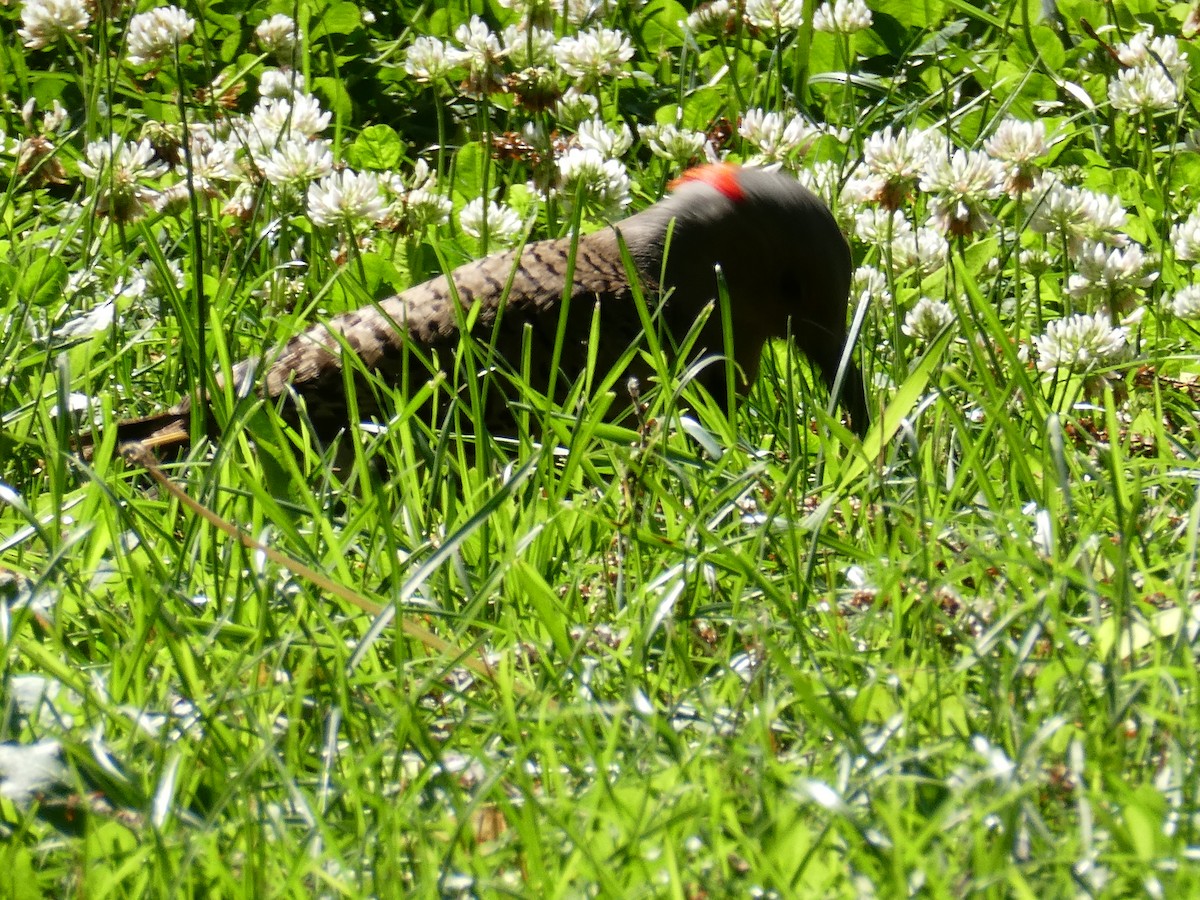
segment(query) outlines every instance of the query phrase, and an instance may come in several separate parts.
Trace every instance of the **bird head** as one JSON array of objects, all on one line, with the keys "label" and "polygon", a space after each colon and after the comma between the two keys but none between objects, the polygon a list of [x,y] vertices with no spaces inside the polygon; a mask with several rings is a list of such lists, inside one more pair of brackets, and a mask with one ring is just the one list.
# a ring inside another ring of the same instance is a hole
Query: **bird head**
[{"label": "bird head", "polygon": [[[827,385],[831,388],[846,342],[846,322],[852,263],[849,247],[828,207],[794,178],[779,171],[715,163],[689,170],[672,184],[673,194],[657,206],[660,227],[674,220],[673,238],[667,251],[666,282],[685,303],[705,303],[716,297],[718,266],[728,290],[735,337],[735,355],[750,379],[756,374],[762,345],[766,340],[790,335],[803,352],[818,366]],[[860,374],[851,364],[841,395],[856,430],[864,430],[868,419]]]}]

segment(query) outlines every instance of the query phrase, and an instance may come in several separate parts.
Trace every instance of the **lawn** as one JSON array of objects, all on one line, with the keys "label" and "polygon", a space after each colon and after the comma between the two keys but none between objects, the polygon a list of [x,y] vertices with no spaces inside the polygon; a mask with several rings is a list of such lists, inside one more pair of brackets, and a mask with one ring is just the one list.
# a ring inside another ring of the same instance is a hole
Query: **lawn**
[{"label": "lawn", "polygon": [[[756,0],[711,3],[502,0],[415,4],[222,0],[183,7],[24,0],[1,7],[0,300],[0,896],[394,897],[1183,897],[1200,895],[1200,616],[1200,441],[1200,13],[1181,3]],[[376,422],[332,441],[212,377],[339,313],[378,301],[470,260],[549,237],[574,242],[660,200],[683,171],[706,161],[781,168],[824,198],[850,242],[855,267],[848,316],[874,422],[860,440],[793,343],[770,343],[753,386],[727,410],[664,354],[651,327],[635,351],[656,374],[635,391],[596,367],[558,404],[528,389],[513,406],[514,434],[487,432],[480,343],[463,341],[446,384],[367,380]],[[212,413],[188,416],[189,448],[122,456],[114,424],[204,392]],[[452,398],[441,420],[420,413],[437,392]]]}]

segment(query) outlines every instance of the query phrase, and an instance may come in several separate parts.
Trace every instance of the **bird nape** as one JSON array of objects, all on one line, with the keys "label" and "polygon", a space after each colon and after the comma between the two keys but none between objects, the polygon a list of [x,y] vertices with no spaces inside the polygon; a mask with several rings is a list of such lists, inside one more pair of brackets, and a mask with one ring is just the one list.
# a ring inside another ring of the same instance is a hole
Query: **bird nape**
[{"label": "bird nape", "polygon": [[[691,169],[675,182],[670,196],[611,227],[579,237],[542,241],[474,261],[371,306],[339,315],[292,338],[268,364],[257,388],[262,397],[280,400],[285,417],[297,419],[295,398],[303,397],[306,419],[321,440],[331,439],[351,423],[343,369],[346,353],[357,356],[353,380],[368,372],[391,384],[417,386],[440,372],[451,375],[462,325],[468,322],[492,369],[526,370],[529,386],[543,392],[554,382],[556,399],[591,360],[600,374],[622,367],[623,377],[645,379],[654,373],[641,355],[625,352],[643,333],[622,245],[626,248],[644,296],[660,299],[659,324],[669,339],[662,344],[668,356],[703,318],[686,361],[726,353],[720,314],[704,314],[724,284],[739,378],[735,389],[744,393],[755,380],[765,341],[789,336],[817,368],[831,391],[845,346],[851,259],[849,247],[827,206],[794,179],[782,173],[722,164]],[[142,441],[153,447],[187,444],[191,403],[186,400],[162,414],[119,422],[117,442]],[[858,436],[865,433],[869,420],[861,373],[851,361],[846,368],[840,399]],[[488,390],[481,422],[494,434],[512,434],[515,424],[512,402],[502,391]],[[717,399],[728,402],[725,366],[703,366],[695,379]],[[358,420],[387,419],[370,389],[355,391]],[[234,384],[246,384],[261,366],[257,357],[233,366]],[[561,332],[558,377],[551,378],[552,357]],[[88,454],[95,439],[87,437],[83,449]]]}]

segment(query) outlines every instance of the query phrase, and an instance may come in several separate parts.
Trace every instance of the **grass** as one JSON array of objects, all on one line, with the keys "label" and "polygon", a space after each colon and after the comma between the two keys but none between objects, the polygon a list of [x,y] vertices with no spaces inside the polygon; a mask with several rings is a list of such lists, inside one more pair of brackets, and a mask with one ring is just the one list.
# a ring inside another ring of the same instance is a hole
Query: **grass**
[{"label": "grass", "polygon": [[[1065,234],[1034,231],[1031,204],[1001,196],[987,202],[994,226],[944,242],[946,262],[926,273],[894,263],[892,243],[853,239],[856,263],[878,267],[884,288],[866,295],[859,349],[877,422],[862,443],[823,411],[826,395],[787,344],[772,346],[753,390],[728,417],[675,371],[644,387],[645,410],[625,427],[604,418],[621,386],[592,371],[594,392],[552,409],[531,393],[517,440],[477,439],[482,382],[469,378],[445,428],[418,421],[416,386],[374,385],[398,412],[390,429],[347,436],[354,475],[255,401],[216,398],[223,438],[162,465],[172,484],[253,539],[335,582],[332,592],[215,525],[105,445],[86,463],[70,450],[74,433],[94,420],[54,414],[82,396],[103,435],[115,419],[163,408],[214,368],[278,344],[313,320],[378,299],[484,250],[457,222],[347,232],[313,225],[297,192],[261,184],[245,217],[213,197],[127,223],[97,212],[102,186],[79,171],[87,142],[188,116],[201,124],[234,115],[198,87],[260,80],[267,64],[249,33],[266,14],[252,3],[193,8],[197,34],[156,67],[125,60],[128,11],[40,51],[21,46],[18,8],[0,13],[9,137],[51,141],[42,169],[23,170],[11,139],[0,161],[8,185],[0,204],[0,637],[0,895],[35,896],[1190,896],[1200,890],[1196,589],[1200,502],[1196,484],[1196,320],[1170,314],[1171,301],[1194,277],[1171,232],[1195,206],[1195,66],[1173,110],[1138,118],[1112,106],[1107,89],[1123,69],[1107,52],[1147,25],[1179,35],[1186,8],[1063,2],[1056,22],[1018,4],[873,4],[874,25],[849,37],[799,30],[685,39],[682,7],[659,0],[598,15],[631,37],[634,59],[592,85],[607,123],[679,122],[702,131],[734,130],[719,152],[737,161],[759,152],[736,128],[747,108],[795,112],[846,131],[785,157],[788,168],[861,175],[863,141],[886,124],[928,127],[949,147],[980,148],[1005,116],[1045,120],[1057,140],[1039,164],[1067,182],[1118,198],[1128,215],[1117,233],[1145,248],[1155,278],[1122,297],[1071,294],[1066,287],[1083,269]],[[417,156],[429,160],[455,213],[496,186],[542,238],[601,226],[604,217],[540,193],[545,160],[490,154],[490,138],[533,125],[572,128],[504,93],[471,95],[453,77],[425,86],[402,71],[403,52],[420,33],[448,38],[479,4],[378,9],[318,3],[290,9],[306,35],[295,62],[326,110],[336,157],[361,171],[410,171]],[[1090,372],[1038,371],[1036,338],[1056,319],[1131,302],[1126,356]],[[655,200],[677,168],[638,142],[623,157],[637,208]],[[945,301],[954,320],[938,333],[915,338],[900,329],[919,296]],[[909,222],[926,223],[933,199],[918,190],[902,207]],[[51,129],[38,119],[58,98],[71,119]],[[859,207],[839,196],[838,212],[849,231]],[[516,13],[488,4],[493,26],[516,21]],[[489,348],[464,346],[461,373]],[[111,323],[86,317],[115,297]]]}]

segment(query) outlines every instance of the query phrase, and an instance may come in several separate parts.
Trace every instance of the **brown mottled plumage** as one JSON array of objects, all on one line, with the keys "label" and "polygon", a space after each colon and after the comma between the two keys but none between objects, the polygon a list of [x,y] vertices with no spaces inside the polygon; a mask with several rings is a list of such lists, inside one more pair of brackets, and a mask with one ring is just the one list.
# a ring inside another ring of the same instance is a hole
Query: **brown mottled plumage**
[{"label": "brown mottled plumage", "polygon": [[[666,296],[661,322],[675,341],[682,338],[719,291],[715,269],[720,266],[730,300],[736,360],[745,375],[742,391],[756,378],[764,342],[790,334],[831,387],[844,348],[851,263],[848,246],[826,206],[784,173],[711,165],[686,174],[670,197],[610,228],[583,236],[578,240],[561,363],[560,387],[574,379],[585,367],[594,308],[599,303],[600,325],[596,372],[607,373],[642,331],[617,239],[623,239],[649,298],[659,287]],[[531,329],[531,383],[540,390],[546,387],[571,247],[570,238],[530,243],[518,251],[493,255],[457,268],[450,275],[463,308],[456,314],[447,276],[437,277],[372,306],[334,317],[290,340],[266,371],[259,391],[271,399],[292,391],[304,398],[308,416],[321,438],[332,437],[349,424],[342,369],[343,343],[385,381],[399,383],[406,364],[413,389],[430,376],[427,367],[412,356],[434,357],[443,372],[452,367],[460,322],[475,302],[480,303],[471,333],[502,362],[519,370],[524,330]],[[157,446],[187,442],[190,404],[187,400],[165,413],[119,424],[119,441],[141,440]],[[869,421],[861,375],[851,363],[841,395],[855,431],[862,435]],[[695,355],[723,353],[720,315],[710,315],[695,345]],[[484,421],[501,432],[514,421],[506,396],[492,388]],[[723,366],[705,367],[697,378],[716,398],[726,395]],[[363,420],[383,417],[370,390],[357,391],[358,412]],[[257,359],[235,365],[234,383],[241,383]],[[651,374],[636,357],[624,374],[643,377]],[[673,230],[664,271],[664,247],[671,222]]]}]

